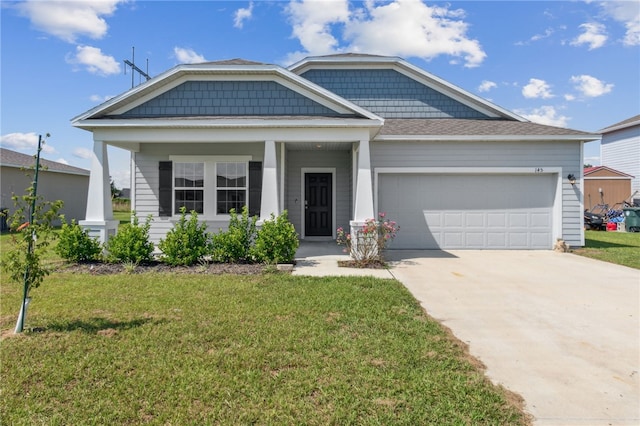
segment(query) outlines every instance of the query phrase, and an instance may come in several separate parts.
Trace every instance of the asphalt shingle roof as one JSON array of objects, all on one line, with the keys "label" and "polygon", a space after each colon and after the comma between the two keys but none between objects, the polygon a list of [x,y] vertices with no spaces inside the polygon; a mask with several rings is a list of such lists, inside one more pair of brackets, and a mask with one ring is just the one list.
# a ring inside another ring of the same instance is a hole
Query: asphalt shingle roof
[{"label": "asphalt shingle roof", "polygon": [[411,136],[425,135],[434,136],[459,136],[463,137],[470,136],[584,136],[589,139],[597,139],[598,134],[538,124],[530,122],[524,122],[508,120],[451,119],[386,119],[384,125],[380,131],[379,136],[398,136],[402,135]]},{"label": "asphalt shingle roof", "polygon": [[[34,156],[21,153],[4,148],[0,148],[0,165],[5,167],[26,168],[33,167],[35,163]],[[90,171],[88,170],[45,159],[41,158],[40,163],[47,171],[72,174],[89,175]]]}]

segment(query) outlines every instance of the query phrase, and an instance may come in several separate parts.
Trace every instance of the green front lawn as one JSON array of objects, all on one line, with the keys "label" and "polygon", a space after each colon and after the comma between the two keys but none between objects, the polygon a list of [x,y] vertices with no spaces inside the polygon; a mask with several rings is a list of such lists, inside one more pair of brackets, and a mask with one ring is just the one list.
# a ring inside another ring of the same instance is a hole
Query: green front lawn
[{"label": "green front lawn", "polygon": [[585,232],[585,248],[574,249],[574,253],[587,257],[618,264],[638,269],[640,269],[640,233],[615,232],[597,231],[589,230]]},{"label": "green front lawn", "polygon": [[3,282],[1,290],[0,326],[2,330],[0,414],[1,423],[15,425],[50,424],[318,424],[475,424],[526,424],[528,420],[501,388],[493,386],[446,331],[426,315],[406,289],[397,281],[368,278],[317,278],[272,274],[250,276],[158,273],[95,276],[88,274],[56,273],[48,277],[40,288],[33,290],[26,325],[30,331],[18,336],[12,334],[20,303],[20,286]]}]

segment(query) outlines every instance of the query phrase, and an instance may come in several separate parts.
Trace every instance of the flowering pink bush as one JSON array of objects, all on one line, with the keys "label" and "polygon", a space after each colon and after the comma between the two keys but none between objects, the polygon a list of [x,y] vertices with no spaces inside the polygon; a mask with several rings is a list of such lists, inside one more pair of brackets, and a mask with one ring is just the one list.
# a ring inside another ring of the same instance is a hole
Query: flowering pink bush
[{"label": "flowering pink bush", "polygon": [[377,220],[372,218],[366,220],[363,227],[356,230],[355,235],[347,232],[341,227],[337,229],[337,244],[345,246],[344,251],[350,254],[354,260],[365,263],[370,262],[383,262],[382,252],[387,246],[396,236],[400,228],[395,221],[389,220],[384,212],[379,212]]}]

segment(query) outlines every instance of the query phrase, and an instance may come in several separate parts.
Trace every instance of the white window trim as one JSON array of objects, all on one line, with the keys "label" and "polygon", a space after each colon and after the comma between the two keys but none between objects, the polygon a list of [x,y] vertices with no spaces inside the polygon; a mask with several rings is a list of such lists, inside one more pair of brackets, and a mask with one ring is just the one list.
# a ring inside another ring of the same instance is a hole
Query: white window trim
[{"label": "white window trim", "polygon": [[[204,192],[203,197],[204,201],[204,213],[199,216],[202,220],[229,220],[230,214],[217,214],[217,192],[216,171],[217,163],[246,163],[246,199],[248,203],[249,181],[249,167],[248,163],[253,160],[253,156],[249,155],[218,155],[214,156],[208,155],[172,155],[168,158],[173,162],[175,168],[175,163],[204,163]],[[175,178],[172,178],[172,212],[175,208]],[[180,215],[173,212],[172,218],[176,218]]]}]

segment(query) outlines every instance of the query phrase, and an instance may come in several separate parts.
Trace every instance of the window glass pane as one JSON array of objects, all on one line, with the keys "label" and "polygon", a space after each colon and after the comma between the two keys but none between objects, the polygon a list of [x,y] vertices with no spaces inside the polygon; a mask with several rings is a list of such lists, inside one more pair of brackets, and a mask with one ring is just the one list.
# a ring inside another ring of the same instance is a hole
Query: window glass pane
[{"label": "window glass pane", "polygon": [[217,172],[216,183],[218,188],[242,188],[246,187],[246,163],[217,163]]},{"label": "window glass pane", "polygon": [[217,214],[228,214],[231,209],[235,209],[236,212],[240,213],[242,209],[246,204],[246,190],[217,190]]},{"label": "window glass pane", "polygon": [[175,209],[174,213],[178,214],[183,206],[186,207],[187,213],[194,210],[200,214],[204,213],[204,190],[175,190]]},{"label": "window glass pane", "polygon": [[183,188],[204,187],[204,163],[176,163],[174,169],[174,186],[178,188]]}]

